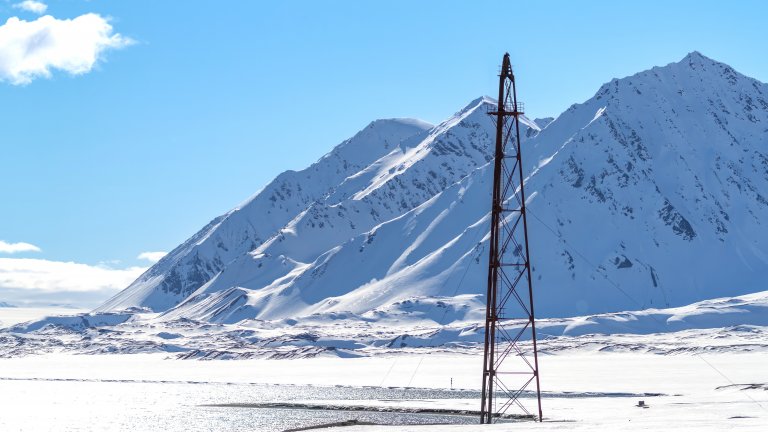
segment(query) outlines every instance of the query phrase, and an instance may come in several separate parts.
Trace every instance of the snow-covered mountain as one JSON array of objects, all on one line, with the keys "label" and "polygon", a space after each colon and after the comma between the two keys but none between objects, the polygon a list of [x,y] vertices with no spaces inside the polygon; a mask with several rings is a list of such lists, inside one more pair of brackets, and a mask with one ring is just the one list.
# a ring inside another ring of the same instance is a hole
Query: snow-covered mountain
[{"label": "snow-covered mountain", "polygon": [[[524,120],[523,147],[529,202],[531,249],[538,316],[569,316],[647,308],[678,306],[709,298],[738,295],[766,289],[768,274],[768,153],[768,86],[694,51],[679,62],[606,83],[586,102],[574,105],[555,119]],[[258,320],[330,319],[348,315],[369,321],[410,312],[414,307],[443,308],[442,321],[473,319],[481,315],[487,260],[493,124],[486,112],[491,99],[479,98],[438,126],[405,119],[377,120],[303,171],[283,173],[245,203],[214,220],[156,264],[130,286],[96,310],[102,312],[139,308],[162,313],[161,320],[191,319],[222,323]]]}]

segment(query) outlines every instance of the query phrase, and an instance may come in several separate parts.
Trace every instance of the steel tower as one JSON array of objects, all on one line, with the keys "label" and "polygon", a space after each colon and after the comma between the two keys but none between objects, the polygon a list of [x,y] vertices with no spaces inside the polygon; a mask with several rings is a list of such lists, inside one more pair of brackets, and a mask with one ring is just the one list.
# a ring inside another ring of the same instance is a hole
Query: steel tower
[{"label": "steel tower", "polygon": [[[488,277],[481,411],[481,423],[491,423],[505,415],[514,406],[521,409],[523,417],[542,419],[533,294],[521,153],[519,122],[523,107],[517,100],[514,76],[508,53],[503,58],[499,82],[498,104],[488,111],[494,118],[496,131]],[[532,411],[532,401],[524,404],[521,396],[533,395],[534,384],[537,409]],[[520,343],[525,340],[530,341],[530,345]]]}]

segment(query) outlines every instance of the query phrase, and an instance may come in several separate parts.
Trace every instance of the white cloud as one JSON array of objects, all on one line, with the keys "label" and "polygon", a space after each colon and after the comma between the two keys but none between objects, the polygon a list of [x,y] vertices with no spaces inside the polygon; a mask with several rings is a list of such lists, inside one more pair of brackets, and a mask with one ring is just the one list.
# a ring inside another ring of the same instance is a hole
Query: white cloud
[{"label": "white cloud", "polygon": [[167,255],[167,252],[141,252],[137,257],[137,258],[142,260],[146,260],[153,263],[156,263],[166,255]]},{"label": "white cloud", "polygon": [[12,6],[15,8],[38,14],[42,14],[45,13],[48,7],[45,3],[33,0],[25,0]]},{"label": "white cloud", "polygon": [[17,85],[30,83],[35,78],[51,76],[52,70],[57,69],[76,75],[88,73],[102,57],[105,51],[124,47],[132,44],[132,40],[114,32],[112,27],[107,19],[97,14],[90,13],[71,19],[58,19],[48,15],[29,22],[15,17],[10,17],[5,24],[0,25],[0,79]]},{"label": "white cloud", "polygon": [[118,269],[102,266],[94,266],[72,262],[66,262],[37,259],[0,258],[0,289],[11,289],[50,292],[82,292],[112,290],[117,290],[125,288],[147,269],[146,268],[134,267]]},{"label": "white cloud", "polygon": [[8,243],[4,241],[0,240],[0,253],[6,253],[10,254],[22,252],[39,252],[42,250],[40,248],[32,244],[22,242],[16,243]]}]

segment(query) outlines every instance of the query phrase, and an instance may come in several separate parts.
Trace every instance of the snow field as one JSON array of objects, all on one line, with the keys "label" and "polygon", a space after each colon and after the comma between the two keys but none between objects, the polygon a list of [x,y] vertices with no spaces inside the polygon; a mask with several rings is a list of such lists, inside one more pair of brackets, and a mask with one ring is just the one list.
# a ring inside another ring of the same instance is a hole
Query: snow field
[{"label": "snow field", "polygon": [[[680,430],[714,431],[718,429],[760,431],[768,424],[768,392],[763,388],[744,390],[743,383],[768,385],[768,370],[764,354],[717,354],[662,356],[649,354],[581,353],[574,352],[562,355],[544,355],[540,357],[545,422],[540,424],[480,426],[398,426],[397,430],[429,431],[444,430],[513,430],[517,427],[538,430]],[[5,390],[13,387],[18,379],[90,381],[92,385],[110,385],[118,392],[140,382],[153,382],[171,386],[187,382],[210,383],[255,383],[293,385],[344,386],[405,386],[447,388],[452,377],[456,388],[478,389],[482,355],[477,353],[472,355],[441,354],[342,359],[336,358],[320,358],[277,361],[251,360],[220,362],[167,360],[161,355],[74,356],[70,355],[35,356],[23,359],[0,359],[0,402],[6,407],[18,407],[21,413],[35,395],[14,395]],[[328,400],[323,403],[372,407],[477,409],[479,399],[440,399],[433,400]],[[57,415],[70,410],[72,416],[83,415],[90,407],[81,404],[83,395],[61,396],[56,409]],[[248,402],[247,387],[236,392],[228,392],[220,403]],[[189,404],[186,400],[166,400],[162,407],[171,414]],[[237,410],[211,413],[235,424],[238,416],[249,415]],[[396,429],[381,426],[344,428],[339,431],[384,431]],[[12,425],[17,411],[11,410],[0,419],[0,424]],[[83,430],[110,429],[110,424],[84,425]],[[636,407],[638,400],[644,400],[651,408],[645,409]],[[46,411],[37,410],[36,415],[45,419]],[[207,384],[199,384],[201,392]]]}]

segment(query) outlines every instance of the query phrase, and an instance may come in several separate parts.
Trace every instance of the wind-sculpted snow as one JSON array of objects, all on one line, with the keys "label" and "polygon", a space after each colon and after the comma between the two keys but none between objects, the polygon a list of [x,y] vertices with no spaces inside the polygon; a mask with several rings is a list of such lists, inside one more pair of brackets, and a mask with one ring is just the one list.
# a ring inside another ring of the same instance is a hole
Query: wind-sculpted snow
[{"label": "wind-sculpted snow", "polygon": [[[486,111],[495,101],[481,97],[438,126],[403,119],[376,121],[303,171],[283,173],[245,203],[213,221],[141,276],[136,282],[99,308],[99,312],[139,311],[161,326],[206,326],[229,342],[228,326],[279,328],[272,346],[297,336],[308,345],[358,352],[363,348],[342,343],[322,345],[319,341],[330,334],[310,327],[342,322],[354,332],[341,340],[367,340],[365,347],[398,346],[404,341],[426,338],[440,344],[478,342],[483,329],[464,324],[482,320],[488,256],[488,233],[494,125]],[[580,335],[598,329],[622,332],[656,331],[653,315],[633,314],[629,331],[618,311],[676,307],[707,299],[765,290],[768,277],[768,197],[768,86],[695,52],[678,62],[605,83],[590,100],[574,105],[555,119],[521,120],[536,307],[538,317],[600,316],[549,328],[555,334]],[[718,326],[764,325],[761,316],[720,311]],[[687,314],[682,321],[664,321],[663,331],[712,326]],[[129,326],[150,325],[146,317],[115,326],[130,336]],[[418,326],[430,322],[420,336],[394,329]],[[147,345],[146,349],[180,345],[166,339]],[[261,336],[243,346],[265,346]],[[206,356],[202,345],[194,356]]]}]

